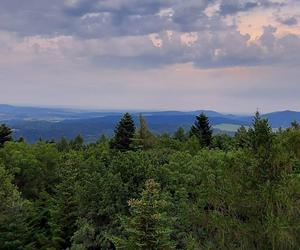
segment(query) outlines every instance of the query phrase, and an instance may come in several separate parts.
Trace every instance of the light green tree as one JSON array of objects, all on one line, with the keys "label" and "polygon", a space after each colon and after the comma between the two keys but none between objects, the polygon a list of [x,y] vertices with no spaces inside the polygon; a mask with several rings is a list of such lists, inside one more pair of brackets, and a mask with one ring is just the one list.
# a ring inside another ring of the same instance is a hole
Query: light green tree
[{"label": "light green tree", "polygon": [[149,250],[163,250],[174,249],[174,245],[170,238],[171,231],[169,226],[170,220],[166,212],[167,204],[166,200],[162,197],[160,188],[158,183],[151,179],[146,181],[145,188],[142,193],[140,199],[131,199],[128,203],[130,207],[131,216],[123,219],[123,225],[128,236],[128,238],[126,239],[114,237],[113,239],[118,249],[125,249],[132,250],[130,249]]}]

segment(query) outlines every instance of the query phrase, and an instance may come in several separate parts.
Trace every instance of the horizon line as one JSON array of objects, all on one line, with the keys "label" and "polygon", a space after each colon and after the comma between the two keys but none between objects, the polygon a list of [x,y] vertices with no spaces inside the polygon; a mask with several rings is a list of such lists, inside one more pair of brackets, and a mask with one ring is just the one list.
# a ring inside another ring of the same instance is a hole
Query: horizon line
[{"label": "horizon line", "polygon": [[[94,106],[88,106],[66,105],[50,105],[28,104],[16,104],[0,103],[0,106],[9,106],[18,108],[31,108],[44,109],[42,108],[54,109],[69,110],[87,112],[114,112],[118,113],[122,112],[132,112],[136,113],[147,112],[180,112],[184,113],[195,112],[202,112],[200,111],[209,112],[216,112],[225,115],[252,115],[257,111],[253,112],[225,112],[221,111],[221,112],[214,109],[196,109],[196,108],[192,110],[191,109],[187,110],[177,109],[144,109],[122,108],[101,108]],[[300,111],[289,109],[284,109],[280,110],[275,110],[267,112],[260,112],[262,115],[267,114],[279,112],[300,112]],[[260,111],[260,109],[257,110]]]}]

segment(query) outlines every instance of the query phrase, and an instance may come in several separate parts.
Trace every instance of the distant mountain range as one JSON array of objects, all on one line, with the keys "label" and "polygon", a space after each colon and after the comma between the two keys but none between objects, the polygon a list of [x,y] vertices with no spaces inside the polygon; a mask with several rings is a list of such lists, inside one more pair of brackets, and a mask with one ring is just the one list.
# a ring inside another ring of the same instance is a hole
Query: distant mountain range
[{"label": "distant mountain range", "polygon": [[[97,111],[73,109],[57,108],[21,107],[0,104],[0,123],[6,123],[14,129],[14,137],[17,138],[22,136],[29,142],[34,142],[40,138],[47,139],[58,139],[63,136],[67,138],[73,138],[79,133],[89,142],[97,140],[101,134],[105,134],[109,136],[113,134],[114,128],[124,112],[118,111]],[[185,112],[177,111],[137,112],[135,111],[131,112],[138,126],[138,116],[141,112],[145,117],[150,128],[153,132],[158,134],[165,133],[172,133],[180,126],[188,130],[195,120],[195,116],[203,112],[208,116],[215,132],[223,132],[231,134],[242,125],[250,126],[254,116],[225,114],[209,110],[196,110],[198,111]],[[292,121],[296,121],[300,122],[300,112],[290,111],[281,111],[261,115],[268,120],[273,128],[288,127]]]}]

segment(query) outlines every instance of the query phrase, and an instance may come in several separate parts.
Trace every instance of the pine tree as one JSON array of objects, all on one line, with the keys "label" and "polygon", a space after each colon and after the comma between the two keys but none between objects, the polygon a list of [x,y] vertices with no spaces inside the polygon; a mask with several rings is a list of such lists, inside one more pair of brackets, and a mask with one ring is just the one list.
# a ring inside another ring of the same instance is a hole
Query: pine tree
[{"label": "pine tree", "polygon": [[174,249],[170,236],[171,231],[169,227],[170,219],[167,215],[166,210],[168,203],[163,198],[160,191],[160,185],[151,179],[146,181],[145,188],[141,195],[141,199],[132,199],[128,201],[131,211],[131,216],[124,219],[123,221],[123,225],[128,235],[127,239],[115,237],[113,239],[118,249],[124,249],[129,250],[133,249],[142,250],[163,250]]},{"label": "pine tree", "polygon": [[148,149],[152,147],[153,147],[154,143],[154,137],[150,131],[149,130],[146,122],[141,113],[139,117],[140,123],[140,128],[138,132],[139,142],[141,145],[143,149]]},{"label": "pine tree", "polygon": [[255,153],[259,153],[259,151],[270,151],[270,148],[272,144],[273,138],[273,134],[272,129],[269,124],[267,119],[263,119],[260,115],[261,114],[257,111],[254,118],[252,126],[253,127],[249,129],[249,133],[251,141],[251,146],[253,150]]},{"label": "pine tree", "polygon": [[76,191],[75,185],[79,175],[79,171],[76,165],[68,159],[68,163],[62,169],[60,174],[63,181],[56,186],[57,193],[53,201],[50,212],[51,215],[49,223],[51,227],[51,240],[54,247],[55,245],[55,249],[68,249],[71,244],[71,238],[76,230],[76,221],[78,209],[75,197]]},{"label": "pine tree", "polygon": [[200,115],[196,117],[196,119],[195,123],[192,127],[190,133],[191,136],[194,136],[193,135],[197,137],[201,145],[205,147],[210,147],[212,143],[212,131],[211,126],[210,126],[208,117],[203,113],[200,114]]},{"label": "pine tree", "polygon": [[114,137],[111,142],[111,147],[118,150],[123,151],[129,150],[134,137],[135,131],[135,125],[133,120],[130,114],[126,113],[122,118],[118,124],[115,130],[115,134]]},{"label": "pine tree", "polygon": [[272,164],[272,149],[274,136],[271,128],[269,124],[267,119],[263,119],[258,111],[257,111],[254,118],[252,126],[249,130],[250,143],[251,149],[253,153],[258,161],[258,175],[261,180],[272,179],[278,173],[275,173]]},{"label": "pine tree", "polygon": [[1,124],[0,127],[0,147],[2,147],[3,146],[5,142],[10,141],[12,141],[12,132],[13,132],[11,128],[10,128],[4,124]]}]

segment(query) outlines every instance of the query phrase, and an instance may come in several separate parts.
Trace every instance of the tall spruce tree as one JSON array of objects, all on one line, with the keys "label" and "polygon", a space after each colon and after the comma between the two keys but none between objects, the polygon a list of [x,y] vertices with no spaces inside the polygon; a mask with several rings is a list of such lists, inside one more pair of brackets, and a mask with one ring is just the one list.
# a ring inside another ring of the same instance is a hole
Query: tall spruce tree
[{"label": "tall spruce tree", "polygon": [[10,128],[4,124],[1,124],[0,127],[0,147],[2,147],[3,146],[5,142],[13,140],[12,139],[12,132],[13,132],[11,128]]},{"label": "tall spruce tree", "polygon": [[210,147],[212,143],[212,130],[209,121],[208,117],[203,113],[200,114],[200,115],[196,117],[196,120],[194,124],[191,128],[190,133],[191,136],[196,136],[198,139],[201,145],[205,147]]},{"label": "tall spruce tree", "polygon": [[261,150],[265,153],[269,153],[272,145],[273,138],[273,134],[272,129],[269,124],[267,119],[263,119],[258,111],[257,111],[254,118],[252,126],[249,130],[249,134],[251,139],[251,144],[252,148],[255,153],[262,153]]},{"label": "tall spruce tree", "polygon": [[263,119],[258,111],[257,111],[254,118],[252,126],[249,130],[251,149],[258,161],[258,174],[261,180],[272,179],[278,173],[275,173],[272,164],[272,156],[274,136],[272,129],[269,124],[267,119]]},{"label": "tall spruce tree", "polygon": [[129,113],[126,113],[122,118],[116,127],[114,137],[111,142],[111,147],[118,150],[123,151],[129,150],[130,149],[130,145],[132,144],[135,132],[135,125],[133,119]]},{"label": "tall spruce tree", "polygon": [[131,211],[131,216],[124,218],[123,225],[128,235],[127,239],[115,237],[113,239],[116,245],[117,249],[132,250],[130,249],[145,250],[166,250],[175,249],[170,237],[171,231],[169,227],[170,219],[166,213],[166,209],[168,204],[164,199],[160,191],[160,185],[151,179],[146,181],[145,188],[142,193],[140,199],[132,199],[128,201]]},{"label": "tall spruce tree", "polygon": [[148,149],[152,147],[153,147],[154,143],[154,137],[148,128],[147,123],[141,113],[139,117],[140,123],[140,127],[138,132],[139,142],[143,149]]}]

